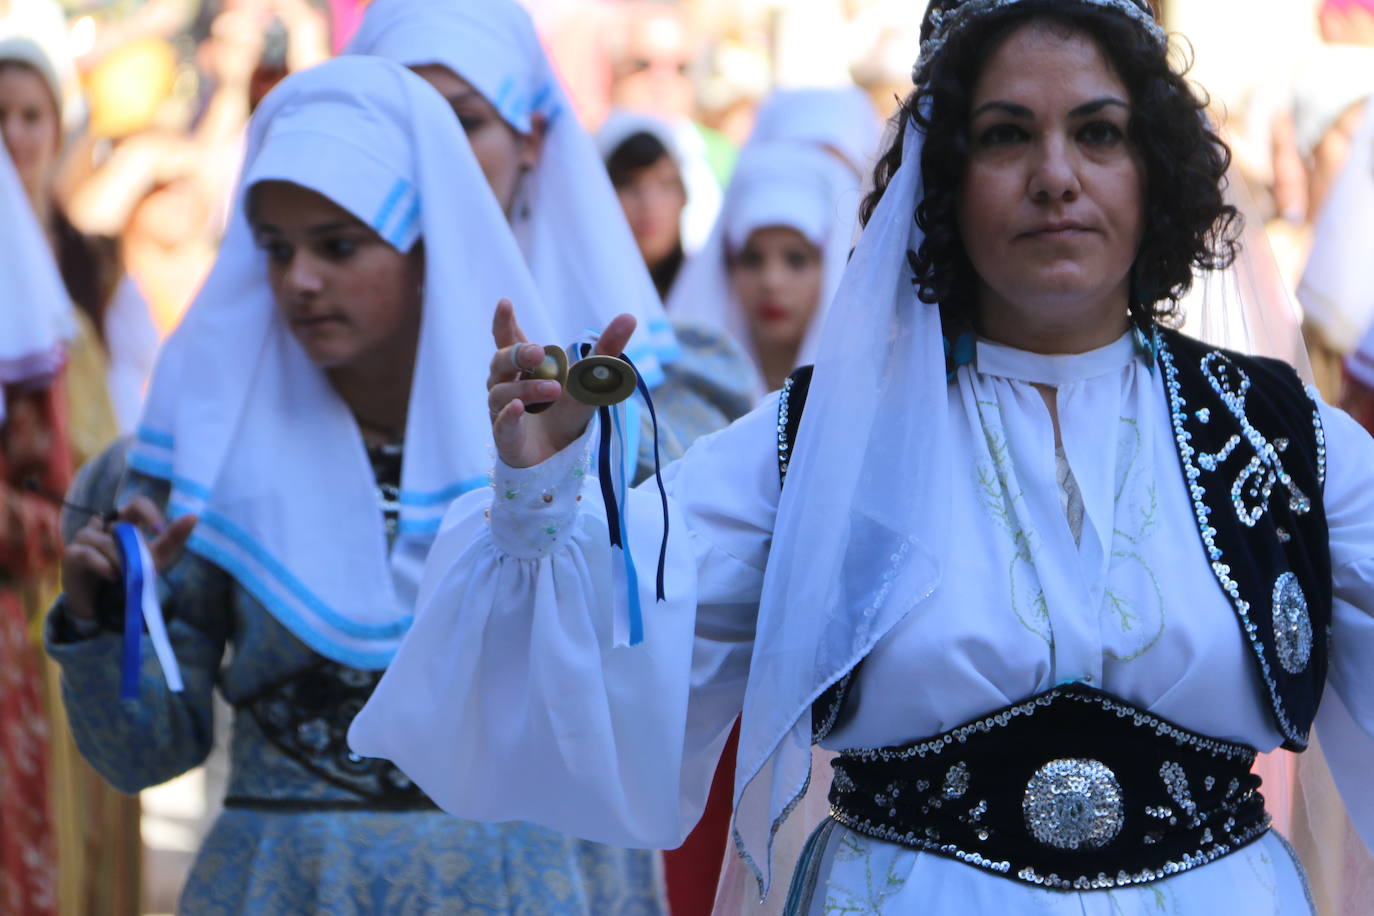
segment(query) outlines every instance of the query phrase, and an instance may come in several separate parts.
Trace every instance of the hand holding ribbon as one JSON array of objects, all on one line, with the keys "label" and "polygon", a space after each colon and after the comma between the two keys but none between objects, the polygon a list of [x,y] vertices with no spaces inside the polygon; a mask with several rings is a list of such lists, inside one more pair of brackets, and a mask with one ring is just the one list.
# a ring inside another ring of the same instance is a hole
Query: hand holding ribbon
[{"label": "hand holding ribbon", "polygon": [[[196,516],[184,516],[168,524],[150,500],[139,496],[119,511],[113,527],[103,518],[95,517],[79,532],[65,551],[62,567],[62,581],[68,614],[79,620],[95,620],[96,594],[102,582],[123,583],[125,619],[125,641],[121,696],[126,699],[136,697],[141,635],[145,621],[171,690],[181,690],[181,678],[166,632],[156,592],[156,576],[170,568],[180,557],[197,521]],[[156,533],[151,543],[146,541],[143,530]]]}]

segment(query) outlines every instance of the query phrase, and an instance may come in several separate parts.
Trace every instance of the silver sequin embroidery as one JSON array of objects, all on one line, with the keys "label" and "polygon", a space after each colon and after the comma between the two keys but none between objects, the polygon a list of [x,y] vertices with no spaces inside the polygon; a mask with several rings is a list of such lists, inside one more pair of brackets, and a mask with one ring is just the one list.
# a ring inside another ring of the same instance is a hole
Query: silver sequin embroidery
[{"label": "silver sequin embroidery", "polygon": [[[921,44],[918,61],[913,69],[913,81],[920,83],[920,75],[940,53],[947,41],[970,23],[985,15],[997,12],[1016,5],[1024,0],[966,0],[961,4],[949,9],[932,11],[929,16],[932,27],[931,36]],[[1144,31],[1162,45],[1167,44],[1167,36],[1148,8],[1136,0],[1079,0],[1085,5],[1113,9],[1136,21]]]},{"label": "silver sequin embroidery", "polygon": [[1299,674],[1306,669],[1311,655],[1313,636],[1311,621],[1306,598],[1295,573],[1285,572],[1276,579],[1273,591],[1273,623],[1277,656],[1282,667],[1291,674]]},{"label": "silver sequin embroidery", "polygon": [[1067,758],[1049,762],[1039,769],[1028,782],[1023,802],[1023,813],[1028,830],[1037,841],[1060,849],[1096,848],[1107,844],[1119,834],[1124,822],[1121,788],[1113,771],[1101,762],[1089,759]]}]

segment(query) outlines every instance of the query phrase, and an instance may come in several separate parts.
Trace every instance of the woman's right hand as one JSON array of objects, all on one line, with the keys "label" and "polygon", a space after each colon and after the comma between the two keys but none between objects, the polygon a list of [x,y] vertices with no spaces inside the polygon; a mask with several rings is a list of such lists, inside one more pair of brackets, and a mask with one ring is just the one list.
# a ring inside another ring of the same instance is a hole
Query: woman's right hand
[{"label": "woman's right hand", "polygon": [[[579,403],[566,393],[557,382],[520,378],[523,373],[538,366],[544,358],[543,346],[529,342],[516,321],[512,304],[504,299],[498,303],[493,320],[493,335],[497,349],[492,359],[488,381],[489,403],[494,439],[500,459],[509,467],[522,468],[537,465],[563,450],[582,435],[596,408]],[[620,356],[637,324],[633,316],[622,313],[610,322],[599,337],[594,351],[598,354]],[[532,415],[525,408],[525,403],[553,402],[553,407]]]},{"label": "woman's right hand", "polygon": [[[68,613],[76,619],[95,620],[97,593],[102,582],[119,583],[123,576],[121,555],[110,526],[100,517],[93,517],[86,526],[79,530],[64,552],[61,571],[64,596]],[[137,497],[119,511],[119,520],[132,523],[157,535],[147,544],[157,572],[162,574],[179,559],[197,521],[196,516],[187,515],[165,525],[161,512],[146,497]]]}]

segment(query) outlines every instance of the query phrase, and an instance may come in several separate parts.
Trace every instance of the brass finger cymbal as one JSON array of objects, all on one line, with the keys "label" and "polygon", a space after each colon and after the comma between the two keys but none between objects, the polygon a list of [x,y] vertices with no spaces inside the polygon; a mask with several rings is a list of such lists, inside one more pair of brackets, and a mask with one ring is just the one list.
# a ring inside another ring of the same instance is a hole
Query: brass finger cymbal
[{"label": "brass finger cymbal", "polygon": [[[545,357],[539,366],[525,371],[520,376],[524,379],[557,381],[566,387],[569,363],[564,348],[554,345],[546,345],[544,349]],[[552,401],[524,405],[526,412],[533,414],[543,412],[553,405]]]},{"label": "brass finger cymbal", "polygon": [[593,406],[608,406],[620,403],[632,396],[637,386],[637,374],[627,361],[607,355],[593,355],[573,363],[569,369],[565,384],[570,395],[581,403]]}]

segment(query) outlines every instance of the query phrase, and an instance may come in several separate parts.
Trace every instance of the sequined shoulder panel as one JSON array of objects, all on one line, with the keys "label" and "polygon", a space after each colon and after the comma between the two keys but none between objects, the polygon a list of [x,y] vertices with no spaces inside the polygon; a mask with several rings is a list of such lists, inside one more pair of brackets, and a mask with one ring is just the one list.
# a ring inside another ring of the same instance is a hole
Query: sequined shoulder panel
[{"label": "sequined shoulder panel", "polygon": [[788,378],[779,394],[777,428],[777,448],[780,482],[785,482],[790,461],[802,414],[805,406],[813,371],[813,366],[804,366],[794,371]]},{"label": "sequined shoulder panel", "polygon": [[1331,578],[1329,540],[1322,498],[1325,476],[1325,438],[1317,408],[1294,371],[1285,364],[1223,351],[1161,328],[1158,351],[1176,444],[1204,551],[1219,584],[1234,609],[1266,689],[1276,724],[1289,750],[1303,750],[1324,687],[1331,616]]}]

